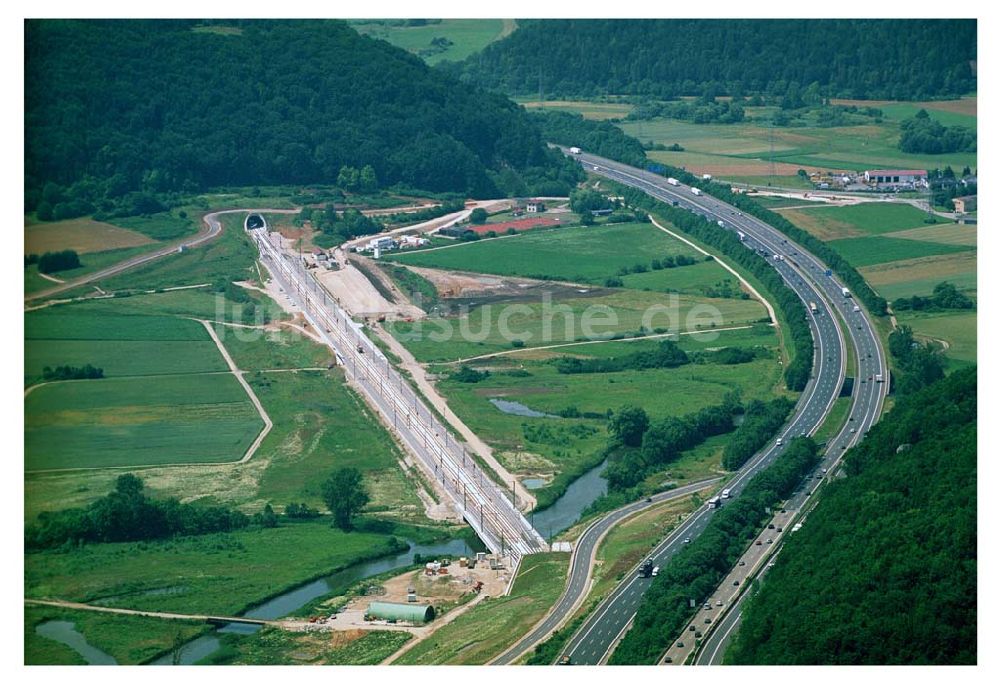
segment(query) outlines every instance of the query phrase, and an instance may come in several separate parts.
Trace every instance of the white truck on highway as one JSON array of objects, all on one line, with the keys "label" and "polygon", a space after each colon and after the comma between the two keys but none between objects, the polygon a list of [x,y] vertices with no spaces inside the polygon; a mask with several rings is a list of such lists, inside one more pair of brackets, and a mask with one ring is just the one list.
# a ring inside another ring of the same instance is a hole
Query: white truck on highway
[{"label": "white truck on highway", "polygon": [[727,488],[722,490],[721,494],[721,498],[724,500],[730,499],[731,495],[731,488]]},{"label": "white truck on highway", "polygon": [[667,179],[667,183],[673,186],[677,186],[680,184],[678,180],[677,179],[672,177],[668,177]]},{"label": "white truck on highway", "polygon": [[700,196],[702,195],[702,191],[698,188],[696,187],[692,187],[691,190],[692,194],[697,195],[695,196]]},{"label": "white truck on highway", "polygon": [[850,290],[846,287],[841,287],[842,295],[846,298],[850,298],[851,294]]},{"label": "white truck on highway", "polygon": [[581,148],[573,146],[575,147],[569,147],[569,151],[571,154],[578,155],[582,153],[582,152]]}]

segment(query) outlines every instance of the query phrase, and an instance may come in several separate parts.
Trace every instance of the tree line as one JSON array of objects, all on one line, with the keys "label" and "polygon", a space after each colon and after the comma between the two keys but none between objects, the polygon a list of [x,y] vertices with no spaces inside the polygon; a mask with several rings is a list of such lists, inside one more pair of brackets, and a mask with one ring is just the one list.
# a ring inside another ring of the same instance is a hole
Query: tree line
[{"label": "tree line", "polygon": [[723,452],[722,463],[725,468],[732,471],[739,469],[750,457],[775,436],[795,406],[795,402],[786,397],[779,397],[767,402],[755,400],[745,406],[743,421],[726,444]]},{"label": "tree line", "polygon": [[[268,503],[262,511],[251,515],[222,506],[180,502],[177,498],[155,499],[146,494],[144,481],[133,473],[117,477],[112,491],[87,506],[39,513],[36,522],[25,527],[25,546],[28,551],[88,543],[106,543],[151,540],[238,530],[251,526],[274,527],[279,524],[279,517]],[[350,531],[355,516],[370,500],[359,470],[343,466],[331,472],[321,485],[321,496],[332,515],[334,526]],[[301,502],[288,504],[286,511],[287,518],[313,518],[319,513]]]},{"label": "tree line", "polygon": [[710,94],[788,96],[793,103],[797,95],[811,88],[824,97],[909,100],[952,97],[977,90],[973,64],[977,57],[976,20],[794,19],[769,20],[719,19],[609,20],[603,19],[519,20],[518,30],[469,57],[464,63],[443,66],[467,82],[518,95],[538,94],[540,88],[546,95],[583,97],[644,94],[664,98]]},{"label": "tree line", "polygon": [[[745,607],[742,624],[725,662],[741,665],[976,665],[977,659],[977,371],[971,366],[899,400],[896,405],[843,460],[847,475],[832,482],[798,534],[789,537],[762,585]],[[808,625],[789,614],[808,614]]]},{"label": "tree line", "polygon": [[626,116],[626,120],[632,121],[639,120],[650,120],[656,118],[667,118],[688,121],[700,124],[706,123],[725,124],[731,124],[743,122],[745,118],[745,110],[742,103],[725,101],[720,102],[716,101],[714,96],[709,94],[694,102],[676,101],[647,101],[637,106]]},{"label": "tree line", "polygon": [[88,363],[82,367],[78,367],[67,365],[62,365],[54,367],[46,366],[43,368],[42,375],[44,381],[81,380],[98,379],[104,378],[104,372],[102,368],[95,367]]},{"label": "tree line", "polygon": [[637,487],[650,473],[678,459],[683,452],[700,444],[710,437],[726,433],[734,429],[733,417],[744,410],[736,394],[728,394],[721,404],[706,407],[689,415],[651,420],[641,407],[627,406],[611,416],[608,428],[611,438],[609,445],[609,464],[603,475],[607,479],[610,494],[621,493],[632,490],[631,498],[638,497],[640,492]]},{"label": "tree line", "polygon": [[922,109],[913,117],[900,122],[901,135],[898,144],[900,150],[907,153],[934,154],[965,152],[973,153],[977,151],[977,136],[975,131],[963,126],[946,126],[930,118],[926,110]]},{"label": "tree line", "polygon": [[398,186],[487,197],[533,194],[566,195],[580,176],[580,168],[543,144],[539,129],[519,106],[502,96],[464,85],[399,48],[358,34],[341,21],[227,21],[242,33],[225,35],[193,31],[199,22],[186,20],[28,20],[25,25],[25,211],[39,210],[44,218],[66,218],[98,211],[107,216],[157,213],[180,196],[222,186],[337,184],[362,191]]},{"label": "tree line", "polygon": [[892,304],[893,311],[911,310],[916,311],[951,310],[967,310],[975,307],[974,301],[966,294],[958,290],[956,286],[949,282],[939,282],[934,288],[931,297],[915,295],[908,297],[902,297],[895,300]]},{"label": "tree line", "polygon": [[816,445],[809,438],[795,438],[771,465],[753,477],[736,499],[728,502],[714,514],[703,532],[674,556],[653,581],[644,596],[635,617],[634,624],[611,656],[610,663],[626,665],[655,664],[692,616],[700,609],[700,605],[713,591],[772,515],[771,509],[789,496],[819,461]]},{"label": "tree line", "polygon": [[679,229],[705,244],[717,250],[754,275],[762,284],[783,314],[792,339],[793,348],[792,359],[787,365],[784,372],[785,384],[791,390],[800,391],[805,387],[811,371],[814,350],[812,337],[802,301],[785,283],[778,273],[759,256],[743,246],[734,232],[720,229],[716,223],[683,209],[667,205],[634,188],[623,186],[622,191],[628,204],[656,212]]},{"label": "tree line", "polygon": [[81,267],[81,262],[78,253],[74,250],[68,249],[56,252],[46,252],[40,255],[36,254],[27,254],[24,258],[24,264],[25,268],[31,265],[37,265],[38,271],[44,274],[73,269]]}]

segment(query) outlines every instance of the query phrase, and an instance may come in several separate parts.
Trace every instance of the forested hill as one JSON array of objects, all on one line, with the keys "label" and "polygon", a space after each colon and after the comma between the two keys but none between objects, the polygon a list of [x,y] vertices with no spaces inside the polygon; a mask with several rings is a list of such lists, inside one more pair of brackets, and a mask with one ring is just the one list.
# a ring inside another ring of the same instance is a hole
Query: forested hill
[{"label": "forested hill", "polygon": [[958,372],[902,399],[861,444],[846,455],[847,478],[833,482],[801,531],[790,536],[757,595],[750,601],[728,662],[743,664],[975,664],[977,659],[976,368]]},{"label": "forested hill", "polygon": [[460,68],[465,80],[513,94],[552,94],[562,96],[592,96],[606,94],[641,94],[662,97],[705,94],[706,88],[715,95],[758,94],[785,95],[790,87],[805,89],[815,82],[825,96],[860,98],[913,99],[962,94],[975,90],[976,81],[970,61],[977,59],[976,20],[727,20],[519,20],[519,30],[468,59]]},{"label": "forested hill", "polygon": [[372,166],[382,187],[398,183],[433,191],[457,191],[481,197],[506,193],[504,183],[540,183],[543,173],[567,167],[546,149],[536,128],[521,109],[504,97],[479,91],[432,70],[418,58],[384,42],[361,36],[340,21],[245,21],[226,26],[200,27],[189,21],[27,21],[25,28],[25,171],[29,210],[47,181],[68,189],[73,198],[95,203],[134,191],[163,192],[227,185],[335,183],[341,167]]}]

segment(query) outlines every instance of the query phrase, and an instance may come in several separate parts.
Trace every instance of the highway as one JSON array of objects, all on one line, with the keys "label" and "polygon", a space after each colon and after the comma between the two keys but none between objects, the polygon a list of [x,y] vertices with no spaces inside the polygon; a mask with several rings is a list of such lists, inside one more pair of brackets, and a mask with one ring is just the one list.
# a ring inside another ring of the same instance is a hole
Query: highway
[{"label": "highway", "polygon": [[[854,386],[849,420],[837,437],[831,440],[820,467],[829,468],[845,449],[859,440],[879,415],[888,383],[888,369],[873,324],[864,309],[854,310],[855,299],[844,297],[836,277],[827,275],[825,266],[774,228],[708,195],[695,195],[688,186],[668,184],[664,177],[589,154],[573,155],[588,171],[639,189],[657,199],[697,213],[714,223],[722,221],[720,228],[744,232],[744,245],[758,251],[777,271],[803,302],[803,313],[809,320],[815,347],[813,370],[794,413],[779,435],[786,441],[798,435],[811,435],[822,425],[841,389],[846,370],[846,342],[851,343],[856,361],[851,373],[861,379]],[[632,572],[601,604],[569,641],[563,653],[570,656],[573,664],[604,664],[631,624],[651,581]],[[691,539],[703,531],[714,511],[706,505],[657,545],[648,557],[661,568]],[[727,485],[733,498],[738,496],[750,478],[773,461],[782,448],[773,442],[748,461]],[[817,303],[818,314],[807,313],[809,302]],[[795,497],[805,499],[809,491],[803,488]],[[875,382],[871,377],[880,373],[887,381]],[[846,337],[836,319],[843,320]],[[776,261],[775,254],[785,257]]]},{"label": "highway", "polygon": [[491,551],[509,556],[514,566],[523,555],[549,549],[544,540],[517,509],[513,501],[478,465],[462,444],[455,439],[422,402],[385,356],[364,333],[363,326],[353,321],[332,299],[306,268],[299,257],[282,249],[280,235],[268,232],[264,218],[251,211],[245,221],[245,228],[260,250],[261,261],[287,294],[294,299],[324,342],[333,349],[349,380],[403,445],[436,481]]},{"label": "highway", "polygon": [[578,607],[589,590],[591,579],[591,570],[599,545],[609,530],[622,521],[656,504],[686,496],[713,486],[721,479],[712,478],[665,491],[621,507],[598,518],[587,527],[576,541],[568,574],[569,578],[566,589],[546,616],[527,634],[506,651],[492,661],[493,666],[511,664],[532,649],[552,632],[562,626]]}]

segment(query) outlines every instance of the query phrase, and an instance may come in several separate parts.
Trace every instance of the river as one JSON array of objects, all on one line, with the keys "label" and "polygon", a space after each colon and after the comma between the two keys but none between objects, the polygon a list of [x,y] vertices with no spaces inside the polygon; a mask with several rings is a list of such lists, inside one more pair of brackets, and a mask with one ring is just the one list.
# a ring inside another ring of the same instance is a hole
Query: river
[{"label": "river", "polygon": [[[423,557],[452,556],[468,556],[476,551],[463,539],[452,539],[444,542],[429,544],[419,544],[407,539],[411,547],[408,551],[395,555],[367,561],[318,579],[279,595],[245,612],[244,617],[268,620],[275,620],[289,615],[315,599],[328,595],[340,593],[354,583],[369,577],[414,564],[414,554],[419,554]],[[154,665],[195,664],[219,649],[222,644],[217,633],[211,633],[197,638],[181,646],[179,650],[165,655],[153,661]],[[216,632],[236,634],[250,634],[257,631],[260,626],[245,624],[230,624],[221,628]]]}]

